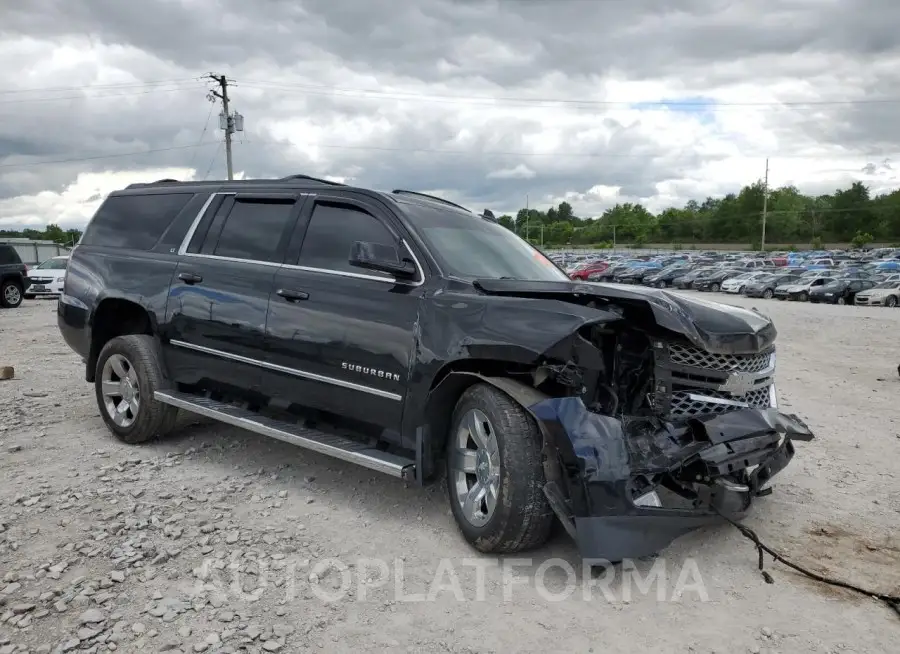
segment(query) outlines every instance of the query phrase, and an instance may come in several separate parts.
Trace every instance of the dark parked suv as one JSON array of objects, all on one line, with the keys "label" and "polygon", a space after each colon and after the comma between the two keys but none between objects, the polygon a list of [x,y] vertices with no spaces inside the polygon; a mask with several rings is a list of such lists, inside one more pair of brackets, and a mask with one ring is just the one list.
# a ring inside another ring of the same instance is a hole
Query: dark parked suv
[{"label": "dark parked suv", "polygon": [[27,267],[23,263],[18,253],[13,246],[6,244],[0,244],[0,307],[9,308],[14,308],[20,305],[24,296],[24,290],[26,283]]},{"label": "dark parked suv", "polygon": [[162,182],[134,185],[110,195],[96,213],[71,257],[57,311],[64,340],[86,361],[85,378],[95,385],[98,407],[110,430],[124,442],[139,443],[172,431],[179,408],[424,485],[446,476],[451,509],[465,538],[483,552],[515,552],[544,543],[557,517],[587,556],[615,561],[656,552],[682,533],[728,514],[741,517],[754,497],[770,493],[769,481],[794,455],[793,440],[813,437],[803,423],[774,409],[774,325],[755,311],[719,306],[656,290],[577,282],[486,212],[482,216],[439,198],[407,191],[377,192],[295,175],[284,179],[193,183]]}]

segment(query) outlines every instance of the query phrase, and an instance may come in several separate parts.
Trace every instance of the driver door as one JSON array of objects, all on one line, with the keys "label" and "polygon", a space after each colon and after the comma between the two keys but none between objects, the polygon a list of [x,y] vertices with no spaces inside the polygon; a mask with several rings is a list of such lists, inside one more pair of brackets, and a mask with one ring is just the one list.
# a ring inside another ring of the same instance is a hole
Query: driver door
[{"label": "driver door", "polygon": [[368,198],[363,199],[337,191],[327,196],[312,196],[306,205],[283,264],[275,276],[266,328],[268,360],[282,370],[278,383],[267,392],[280,402],[325,411],[368,424],[380,430],[400,431],[403,403],[408,387],[410,366],[415,350],[415,328],[424,279],[421,266],[414,280],[398,280],[389,274],[349,265],[352,243],[362,241],[400,247],[401,254],[415,259],[402,237],[402,229],[385,207]]}]

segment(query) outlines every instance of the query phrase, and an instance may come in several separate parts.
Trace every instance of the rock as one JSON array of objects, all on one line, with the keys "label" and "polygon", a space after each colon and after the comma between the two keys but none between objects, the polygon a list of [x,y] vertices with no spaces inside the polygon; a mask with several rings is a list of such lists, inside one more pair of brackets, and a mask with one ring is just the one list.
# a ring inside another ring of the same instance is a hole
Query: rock
[{"label": "rock", "polygon": [[183,638],[187,638],[191,636],[192,631],[191,627],[187,626],[184,626],[179,629],[178,634]]},{"label": "rock", "polygon": [[60,601],[55,602],[53,606],[55,610],[59,613],[63,613],[68,609],[68,605],[64,601],[60,600]]},{"label": "rock", "polygon": [[139,622],[132,625],[132,632],[137,635],[143,634],[146,630],[146,626],[142,623]]},{"label": "rock", "polygon": [[262,646],[263,650],[271,652],[279,651],[283,647],[283,643],[275,640],[269,640],[264,642]]},{"label": "rock", "polygon": [[0,369],[0,381],[9,380],[13,379],[15,376],[15,372],[14,367],[10,366],[2,366]]},{"label": "rock", "polygon": [[206,651],[210,646],[210,644],[205,642],[198,642],[193,645],[193,651],[199,653]]},{"label": "rock", "polygon": [[118,570],[113,570],[110,574],[110,578],[113,582],[117,583],[121,583],[125,581],[125,572]]},{"label": "rock", "polygon": [[71,651],[79,647],[80,642],[76,637],[65,642],[62,646],[63,652]]},{"label": "rock", "polygon": [[237,531],[231,531],[226,535],[225,542],[228,544],[234,544],[238,542],[241,534]]},{"label": "rock", "polygon": [[11,606],[12,612],[16,615],[21,615],[27,613],[31,611],[35,608],[35,604],[25,603],[21,603],[19,604],[15,604]]},{"label": "rock", "polygon": [[175,641],[165,641],[160,647],[160,652],[168,652],[176,650],[179,650],[181,646],[179,642]]},{"label": "rock", "polygon": [[79,616],[79,624],[91,624],[103,622],[105,619],[105,614],[101,611],[97,609],[88,609]]},{"label": "rock", "polygon": [[221,611],[218,615],[218,621],[229,623],[233,621],[235,617],[234,613],[230,611]]},{"label": "rock", "polygon": [[82,641],[87,640],[96,636],[101,633],[101,631],[89,628],[84,627],[79,629],[77,633],[77,637]]}]

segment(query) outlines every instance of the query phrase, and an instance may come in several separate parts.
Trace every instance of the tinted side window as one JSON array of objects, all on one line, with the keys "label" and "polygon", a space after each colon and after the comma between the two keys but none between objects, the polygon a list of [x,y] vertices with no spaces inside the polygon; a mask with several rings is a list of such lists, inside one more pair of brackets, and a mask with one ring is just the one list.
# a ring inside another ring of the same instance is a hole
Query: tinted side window
[{"label": "tinted side window", "polygon": [[190,192],[189,193],[156,194],[111,196],[101,205],[85,232],[80,243],[84,245],[99,245],[141,250],[148,250],[152,248],[175,218],[193,196]]},{"label": "tinted side window", "polygon": [[291,201],[255,201],[237,200],[226,218],[213,253],[216,256],[281,263],[284,254],[279,247],[288,228],[291,224],[295,202]]},{"label": "tinted side window", "polygon": [[0,265],[20,264],[21,260],[16,250],[12,246],[4,245],[0,245]]},{"label": "tinted side window", "polygon": [[387,228],[372,215],[351,207],[318,204],[313,211],[301,249],[299,262],[302,266],[386,277],[391,278],[388,274],[358,268],[350,265],[349,260],[352,244],[357,241],[365,241],[388,245],[394,245],[395,240]]}]

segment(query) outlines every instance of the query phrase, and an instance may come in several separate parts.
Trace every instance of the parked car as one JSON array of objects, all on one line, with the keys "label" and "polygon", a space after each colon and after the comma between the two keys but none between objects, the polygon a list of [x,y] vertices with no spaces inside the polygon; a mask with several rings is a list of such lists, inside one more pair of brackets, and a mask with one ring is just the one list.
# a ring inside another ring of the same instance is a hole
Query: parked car
[{"label": "parked car", "polygon": [[775,292],[775,297],[780,300],[807,301],[811,290],[828,284],[835,280],[831,277],[813,276],[801,277],[801,278],[795,282],[789,284],[776,287]]},{"label": "parked car", "polygon": [[582,263],[569,273],[569,278],[577,280],[588,280],[591,274],[604,272],[609,268],[610,264],[606,261],[591,261],[593,262]]},{"label": "parked car", "polygon": [[20,305],[24,297],[25,279],[27,272],[27,267],[22,261],[17,251],[12,245],[0,244],[0,307],[7,308],[15,308]]},{"label": "parked car", "polygon": [[720,268],[695,279],[692,286],[695,290],[702,291],[718,292],[725,281],[742,273],[744,271],[725,268]]},{"label": "parked car", "polygon": [[[85,378],[94,385],[99,410],[109,430],[125,443],[141,443],[173,431],[179,408],[423,485],[446,477],[451,511],[464,537],[481,552],[517,552],[544,544],[557,517],[576,540],[583,557],[614,561],[656,553],[684,531],[722,520],[720,511],[745,508],[793,458],[795,441],[814,437],[806,425],[776,409],[773,321],[758,312],[703,302],[650,288],[577,282],[485,211],[482,216],[440,198],[407,191],[377,192],[298,175],[278,180],[136,184],[112,193],[101,205],[70,257],[57,318],[64,339],[85,361]],[[660,491],[677,484],[704,497],[686,507]],[[648,386],[633,379],[676,379],[678,383]]]},{"label": "parked car", "polygon": [[643,278],[643,284],[650,286],[654,286],[658,288],[666,288],[672,286],[675,279],[689,273],[691,269],[690,265],[678,264],[673,265],[648,275]]},{"label": "parked car", "polygon": [[752,283],[754,280],[771,273],[758,272],[745,272],[729,278],[722,282],[720,291],[731,294],[742,294],[745,284]]},{"label": "parked car", "polygon": [[696,268],[687,273],[682,276],[674,278],[672,286],[684,290],[691,289],[695,280],[704,275],[719,269],[711,266],[710,267]]},{"label": "parked car", "polygon": [[874,286],[873,288],[857,293],[855,300],[855,305],[866,306],[875,306],[896,307],[900,302],[900,281],[883,282]]},{"label": "parked car", "polygon": [[768,273],[754,279],[743,286],[742,294],[747,297],[770,299],[774,296],[776,288],[781,285],[789,285],[797,282],[800,278],[799,274]]},{"label": "parked car", "polygon": [[63,282],[69,255],[62,255],[48,259],[29,271],[26,281],[25,299],[32,299],[38,296],[60,296],[63,291]]},{"label": "parked car", "polygon": [[870,280],[848,279],[836,279],[825,285],[813,287],[810,291],[808,298],[811,303],[846,304],[854,304],[857,293],[873,288],[876,283]]}]

